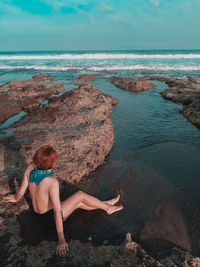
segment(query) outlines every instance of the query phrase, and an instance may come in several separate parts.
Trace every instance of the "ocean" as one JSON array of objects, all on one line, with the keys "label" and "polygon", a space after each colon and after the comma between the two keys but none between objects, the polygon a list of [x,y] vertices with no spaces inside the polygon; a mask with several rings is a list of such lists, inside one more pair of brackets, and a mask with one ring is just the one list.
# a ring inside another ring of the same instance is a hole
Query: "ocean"
[{"label": "ocean", "polygon": [[[200,201],[200,184],[199,180],[200,166],[200,130],[193,125],[179,112],[181,105],[163,99],[159,93],[167,87],[163,82],[154,81],[156,88],[146,92],[135,94],[117,88],[110,82],[113,77],[144,77],[155,75],[184,78],[190,76],[200,80],[200,50],[165,50],[139,51],[72,51],[20,52],[0,52],[0,84],[13,80],[27,79],[38,73],[46,73],[58,78],[58,82],[64,83],[66,91],[77,87],[70,82],[81,74],[95,74],[99,77],[92,84],[102,91],[119,99],[119,104],[113,108],[112,119],[115,131],[115,144],[105,163],[89,176],[87,183],[80,183],[80,187],[103,198],[113,196],[120,190],[125,209],[123,213],[109,217],[104,216],[96,222],[91,216],[92,226],[86,222],[79,232],[72,234],[72,238],[86,240],[90,237],[95,244],[101,244],[106,238],[112,245],[122,242],[125,232],[131,232],[136,240],[142,243],[146,249],[157,255],[166,249],[175,245],[185,247],[192,247],[193,253],[200,254],[200,215],[199,211]],[[162,218],[158,226],[155,222],[155,213]],[[160,243],[163,239],[166,243]]]},{"label": "ocean", "polygon": [[128,70],[140,73],[142,71],[169,72],[167,71],[184,72],[190,71],[197,72],[200,70],[200,50],[193,50],[189,51],[183,50],[168,50],[132,51],[127,50],[123,51],[53,51],[41,52],[43,51],[31,52],[0,52],[0,70],[25,70],[48,71],[76,71],[85,72],[90,71],[94,72],[105,71],[123,71]]}]

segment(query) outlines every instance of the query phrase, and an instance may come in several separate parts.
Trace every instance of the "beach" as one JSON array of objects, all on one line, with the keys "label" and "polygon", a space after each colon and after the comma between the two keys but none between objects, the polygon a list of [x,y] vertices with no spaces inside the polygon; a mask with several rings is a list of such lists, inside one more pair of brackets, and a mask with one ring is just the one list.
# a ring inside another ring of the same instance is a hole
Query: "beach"
[{"label": "beach", "polygon": [[[10,155],[23,157],[24,165],[27,158],[31,157],[32,150],[43,140],[50,140],[55,137],[53,132],[46,137],[50,125],[60,133],[53,142],[62,148],[61,138],[67,133],[70,146],[74,137],[84,149],[77,152],[83,157],[74,160],[76,153],[68,155],[66,152],[68,143],[61,150],[64,157],[61,167],[67,162],[66,169],[59,173],[62,183],[62,199],[72,191],[80,189],[104,199],[114,196],[121,192],[121,201],[125,207],[123,211],[110,217],[100,212],[83,213],[78,211],[68,220],[67,235],[70,240],[79,240],[82,244],[89,242],[91,246],[109,246],[116,247],[123,246],[126,234],[131,233],[133,240],[142,246],[149,255],[166,266],[163,260],[172,255],[175,247],[192,254],[190,260],[200,255],[200,217],[199,210],[200,198],[199,193],[200,185],[198,177],[199,172],[200,142],[199,115],[198,111],[200,82],[200,51],[196,50],[169,51],[153,50],[151,51],[108,51],[16,52],[0,52],[0,86],[4,85],[0,96],[9,92],[9,82],[16,81],[15,87],[22,81],[31,81],[29,88],[33,87],[32,76],[36,77],[35,87],[42,81],[44,87],[38,91],[36,98],[33,94],[28,95],[26,83],[15,88],[25,88],[24,95],[19,101],[19,105],[13,109],[13,115],[7,112],[1,122],[0,129],[1,146],[6,147],[6,153],[1,153],[3,164],[1,171],[1,184],[5,185],[10,173],[17,175],[9,165]],[[28,233],[24,222],[30,222],[31,217],[23,213],[27,209],[26,205],[10,214],[5,211],[5,205],[1,202],[1,213],[3,234],[0,238],[9,244],[9,240],[6,236],[6,231],[12,235],[12,239],[20,240],[20,232],[16,238],[10,229],[15,215],[19,215],[18,222],[15,226]],[[29,240],[24,240],[24,246],[32,251],[45,236],[39,235],[35,240],[30,234]],[[134,78],[132,85],[128,84],[122,88],[114,80],[121,77]],[[130,87],[144,79],[147,89],[134,92]],[[16,133],[21,137],[20,148],[12,141]],[[2,259],[7,254],[12,258],[12,252],[6,249],[2,253]],[[88,136],[90,151],[83,141],[84,136]],[[33,139],[33,147],[25,149],[30,143],[26,136]],[[74,131],[67,132],[71,122]],[[80,75],[91,75],[85,78],[79,79]],[[80,98],[85,100],[75,107]],[[153,262],[151,266],[160,266]],[[69,112],[74,102],[74,109]],[[37,97],[42,90],[44,94]],[[47,108],[56,110],[50,112]],[[75,119],[69,120],[70,115]],[[188,110],[190,104],[194,105]],[[6,230],[6,222],[9,230]],[[41,113],[45,118],[44,122]],[[29,101],[25,101],[30,96]],[[5,174],[5,164],[7,169]]]}]

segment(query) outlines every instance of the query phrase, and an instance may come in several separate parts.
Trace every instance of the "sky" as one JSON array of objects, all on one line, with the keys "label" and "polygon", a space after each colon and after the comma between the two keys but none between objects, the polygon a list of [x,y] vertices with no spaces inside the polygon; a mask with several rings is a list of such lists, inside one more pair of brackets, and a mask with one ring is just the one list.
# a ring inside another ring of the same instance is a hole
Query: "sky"
[{"label": "sky", "polygon": [[95,0],[0,0],[0,51],[7,51],[12,50],[16,51],[69,50],[91,50],[156,49],[200,49],[200,0],[103,0],[101,1]]}]

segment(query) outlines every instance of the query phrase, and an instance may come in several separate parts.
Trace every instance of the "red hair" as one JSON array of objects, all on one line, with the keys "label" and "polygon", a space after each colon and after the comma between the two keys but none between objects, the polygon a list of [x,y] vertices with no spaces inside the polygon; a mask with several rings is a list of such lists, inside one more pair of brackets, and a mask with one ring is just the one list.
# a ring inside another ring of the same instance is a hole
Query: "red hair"
[{"label": "red hair", "polygon": [[56,161],[58,157],[58,153],[54,149],[52,146],[48,145],[42,145],[35,153],[33,159],[34,164],[39,168],[45,170],[51,169],[54,164]]}]

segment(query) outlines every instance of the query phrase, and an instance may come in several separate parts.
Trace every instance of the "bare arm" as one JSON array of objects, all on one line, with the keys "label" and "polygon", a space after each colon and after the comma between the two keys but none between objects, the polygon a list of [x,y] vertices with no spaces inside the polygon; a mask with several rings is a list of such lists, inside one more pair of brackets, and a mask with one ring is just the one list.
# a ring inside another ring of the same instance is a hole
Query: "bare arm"
[{"label": "bare arm", "polygon": [[29,165],[26,169],[24,173],[21,185],[16,195],[9,195],[3,198],[7,202],[18,202],[24,195],[26,191],[28,186],[29,176],[30,173],[33,168],[33,165]]},{"label": "bare arm", "polygon": [[58,241],[59,243],[57,249],[57,254],[58,252],[61,256],[66,254],[67,248],[67,244],[65,240],[63,226],[62,212],[60,199],[59,194],[59,183],[56,179],[52,184],[50,188],[50,197],[52,202],[54,213],[55,223],[56,225],[56,229],[58,237]]}]

